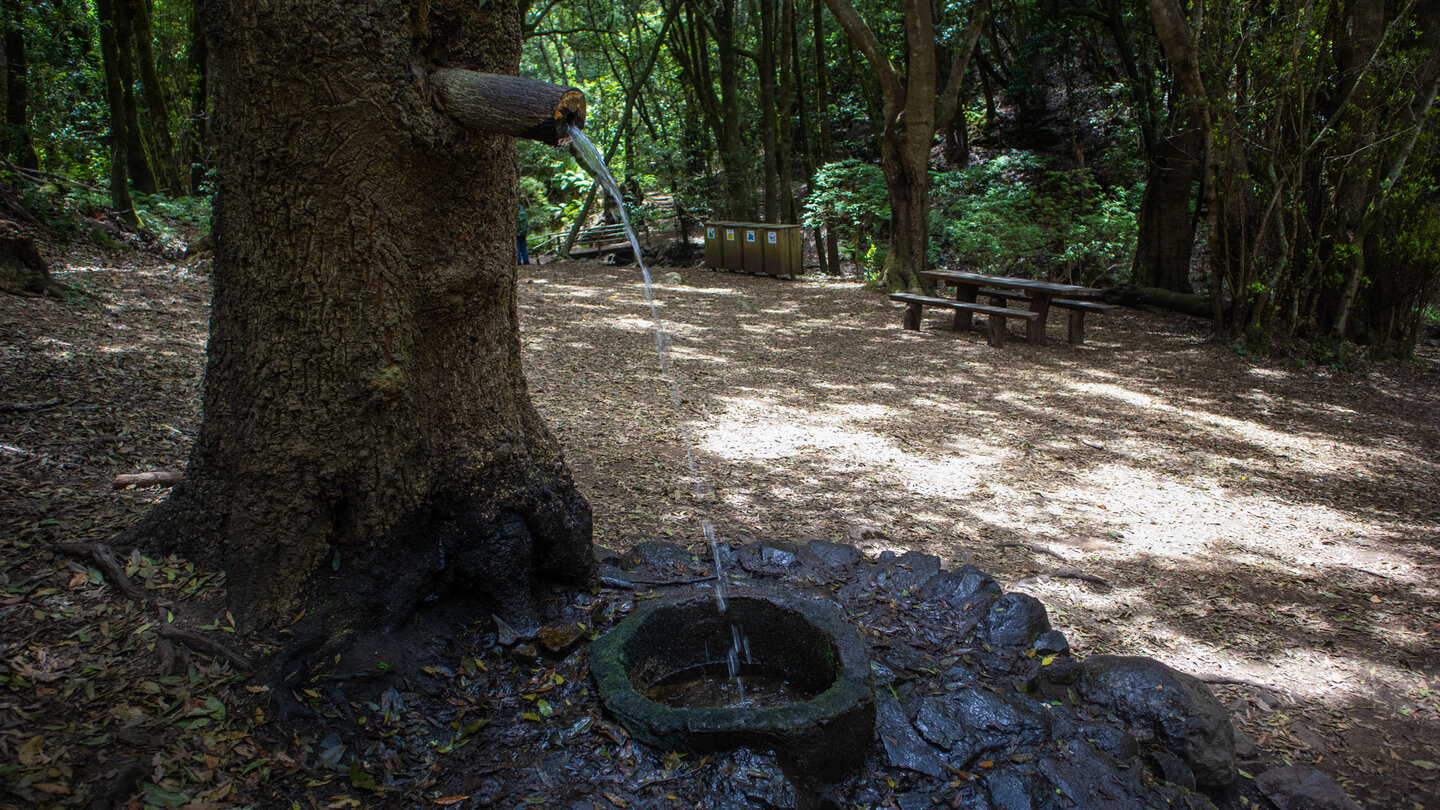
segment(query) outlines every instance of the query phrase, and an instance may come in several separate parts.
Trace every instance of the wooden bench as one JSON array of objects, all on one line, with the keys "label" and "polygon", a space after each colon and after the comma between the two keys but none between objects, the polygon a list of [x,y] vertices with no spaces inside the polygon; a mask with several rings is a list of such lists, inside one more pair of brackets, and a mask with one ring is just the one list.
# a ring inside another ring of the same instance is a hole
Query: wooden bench
[{"label": "wooden bench", "polygon": [[1117,307],[1114,305],[1091,301],[1086,301],[1067,299],[1054,299],[1050,302],[1053,307],[1067,310],[1069,319],[1068,342],[1073,345],[1083,344],[1084,336],[1084,317],[1087,312],[1102,314]]},{"label": "wooden bench", "polygon": [[1001,346],[1004,342],[1006,318],[1017,318],[1028,321],[1038,318],[1040,313],[1023,310],[958,301],[953,299],[925,296],[907,293],[894,293],[889,296],[890,300],[906,304],[907,308],[904,318],[903,327],[908,330],[919,330],[924,306],[947,308],[956,312],[956,320],[953,328],[959,330],[968,326],[967,321],[961,319],[961,315],[983,314],[988,316],[987,327],[987,342],[992,346]]}]

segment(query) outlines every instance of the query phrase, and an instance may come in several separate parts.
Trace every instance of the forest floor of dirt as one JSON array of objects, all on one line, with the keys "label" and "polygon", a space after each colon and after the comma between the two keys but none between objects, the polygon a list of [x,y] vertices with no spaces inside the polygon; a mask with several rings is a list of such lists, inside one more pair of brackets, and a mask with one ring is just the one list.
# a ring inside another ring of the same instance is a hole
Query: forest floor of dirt
[{"label": "forest floor of dirt", "polygon": [[[928,314],[919,333],[901,330],[901,309],[852,281],[782,280],[689,268],[657,270],[656,313],[666,332],[667,375],[659,371],[655,325],[638,270],[570,261],[520,267],[520,314],[528,385],[594,510],[595,542],[620,551],[654,538],[702,549],[701,518],[711,519],[723,542],[837,540],[870,552],[920,550],[940,555],[948,569],[969,562],[1045,603],[1077,654],[1146,654],[1209,681],[1239,727],[1277,762],[1315,764],[1366,807],[1440,807],[1440,666],[1436,660],[1440,607],[1440,351],[1430,334],[1414,360],[1332,367],[1256,357],[1207,340],[1207,323],[1172,314],[1123,309],[1089,320],[1085,346],[1066,344],[1063,319],[1050,323],[1050,345],[989,347],[980,333],[953,333],[939,314]],[[139,254],[74,253],[55,267],[58,280],[86,294],[66,302],[0,296],[0,788],[0,804],[69,806],[130,779],[150,806],[224,807],[256,794],[273,774],[307,774],[294,757],[251,737],[268,719],[245,695],[263,691],[221,661],[179,650],[182,675],[155,672],[167,610],[123,599],[95,563],[56,552],[57,543],[106,541],[164,495],[164,489],[111,489],[116,474],[182,469],[197,428],[210,290],[203,269]],[[213,596],[221,578],[182,561],[134,555],[119,562],[140,586],[184,606]],[[359,805],[374,779],[352,767],[330,807]],[[222,610],[203,628],[224,639],[231,628]],[[696,499],[696,486],[714,488],[715,499]]]}]

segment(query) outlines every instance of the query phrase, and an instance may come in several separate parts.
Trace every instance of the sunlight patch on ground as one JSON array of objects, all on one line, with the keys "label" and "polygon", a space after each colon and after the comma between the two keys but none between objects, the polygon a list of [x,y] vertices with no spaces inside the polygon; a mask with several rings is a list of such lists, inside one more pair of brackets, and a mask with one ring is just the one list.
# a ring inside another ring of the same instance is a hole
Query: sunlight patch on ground
[{"label": "sunlight patch on ground", "polygon": [[969,492],[989,475],[991,468],[1009,459],[1011,451],[1002,447],[976,447],[963,454],[926,458],[907,452],[876,432],[872,425],[892,415],[893,409],[885,406],[854,404],[823,408],[803,409],[784,406],[770,398],[734,398],[724,398],[725,408],[699,436],[701,450],[727,459],[755,461],[821,454],[832,469],[857,467],[881,470],[897,479],[905,489],[920,496],[951,497]]},{"label": "sunlight patch on ground", "polygon": [[1150,413],[1162,413],[1180,417],[1190,424],[1224,430],[1234,438],[1251,444],[1267,452],[1286,455],[1292,465],[1320,475],[1343,469],[1359,469],[1367,465],[1360,464],[1362,448],[1333,441],[1333,437],[1315,438],[1285,433],[1270,429],[1254,422],[1221,415],[1193,407],[1183,408],[1149,395],[1114,385],[1094,383],[1069,383],[1077,393],[1105,397],[1132,405]]},{"label": "sunlight patch on ground", "polygon": [[[1270,496],[1251,496],[1240,491],[1244,486],[1226,486],[1214,479],[1198,478],[1181,481],[1123,464],[1105,464],[1083,471],[1073,484],[1048,492],[1046,500],[1064,505],[1070,514],[1068,525],[1082,527],[1094,536],[1110,535],[1118,545],[1108,553],[1125,558],[1151,557],[1216,561],[1222,557],[1237,565],[1269,567],[1295,575],[1310,573],[1305,569],[1355,566],[1383,571],[1386,575],[1419,583],[1423,575],[1406,555],[1386,550],[1383,544],[1370,546],[1372,527],[1353,519],[1348,513],[1315,504],[1287,502]],[[1041,503],[1026,509],[999,503],[986,519],[1019,527],[1033,525]],[[1280,548],[1273,541],[1276,536],[1309,538]]]}]

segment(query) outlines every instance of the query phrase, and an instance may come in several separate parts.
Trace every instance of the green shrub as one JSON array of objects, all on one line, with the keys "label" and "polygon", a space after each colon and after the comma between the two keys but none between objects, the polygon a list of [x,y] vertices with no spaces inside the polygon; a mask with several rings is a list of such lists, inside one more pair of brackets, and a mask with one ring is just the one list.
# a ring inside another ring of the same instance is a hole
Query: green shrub
[{"label": "green shrub", "polygon": [[869,277],[880,272],[884,259],[883,243],[889,226],[890,213],[884,176],[879,167],[856,159],[847,159],[827,164],[818,170],[805,205],[801,223],[808,227],[826,227],[832,229],[842,247]]},{"label": "green shrub", "polygon": [[1050,159],[1016,149],[981,164],[933,175],[931,260],[936,263],[1022,277],[1060,278],[1090,285],[1102,279],[1125,281],[1134,249],[1137,213],[1143,188],[1139,184],[1129,189],[1102,189],[1088,169],[1053,171]]}]

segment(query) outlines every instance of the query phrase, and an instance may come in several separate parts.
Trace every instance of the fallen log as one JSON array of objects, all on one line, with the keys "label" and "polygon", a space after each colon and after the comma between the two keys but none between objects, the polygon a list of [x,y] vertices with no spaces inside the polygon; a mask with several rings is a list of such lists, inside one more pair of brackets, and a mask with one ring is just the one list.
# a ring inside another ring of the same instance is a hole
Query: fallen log
[{"label": "fallen log", "polygon": [[112,484],[112,489],[119,490],[129,487],[166,487],[178,485],[182,478],[182,473],[175,471],[152,471],[143,473],[117,474]]}]

